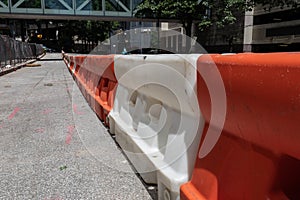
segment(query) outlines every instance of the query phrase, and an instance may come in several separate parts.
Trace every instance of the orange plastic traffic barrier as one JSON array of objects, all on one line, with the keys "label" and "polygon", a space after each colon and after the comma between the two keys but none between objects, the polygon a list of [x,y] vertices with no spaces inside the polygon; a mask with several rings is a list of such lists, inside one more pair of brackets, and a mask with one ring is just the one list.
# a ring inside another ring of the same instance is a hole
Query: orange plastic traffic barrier
[{"label": "orange plastic traffic barrier", "polygon": [[[272,53],[268,54],[248,54],[226,55],[204,55],[198,59],[198,71],[210,68],[215,63],[219,70],[224,83],[227,99],[227,112],[224,127],[220,137],[211,152],[203,158],[198,155],[191,181],[181,186],[181,199],[185,200],[200,199],[280,199],[300,199],[300,128],[299,124],[300,120],[300,53]],[[202,137],[202,145],[209,126],[220,128],[218,124],[211,124],[211,98],[207,85],[199,73],[197,86],[199,102],[206,124]]]},{"label": "orange plastic traffic barrier", "polygon": [[69,69],[73,74],[74,66],[74,56],[69,56]]},{"label": "orange plastic traffic barrier", "polygon": [[109,125],[107,118],[108,113],[109,113],[113,106],[114,97],[116,90],[117,86],[117,82],[116,78],[114,74],[114,55],[102,56],[98,56],[88,55],[81,61],[82,57],[75,57],[76,63],[81,63],[76,68],[75,72],[78,85],[83,95],[91,107],[96,113],[101,120],[104,121],[105,125]]},{"label": "orange plastic traffic barrier", "polygon": [[80,90],[85,97],[86,95],[85,88],[83,83],[85,83],[86,73],[86,71],[84,67],[83,66],[84,61],[85,63],[85,59],[88,57],[85,55],[76,55],[78,56],[74,56],[75,67],[75,71],[74,76],[75,74],[75,80]]},{"label": "orange plastic traffic barrier", "polygon": [[[79,69],[83,66],[82,65],[87,57],[86,55],[76,55],[78,56],[74,56],[74,63],[75,61],[74,67],[77,69],[74,71],[80,72],[78,71],[82,69]],[[82,74],[76,74],[76,76],[80,75],[79,76]],[[82,75],[81,77],[83,77]]]},{"label": "orange plastic traffic barrier", "polygon": [[[74,62],[75,71],[74,72],[74,76],[77,76],[80,68],[80,64],[78,63],[75,64]],[[75,61],[75,58],[74,59]]]}]

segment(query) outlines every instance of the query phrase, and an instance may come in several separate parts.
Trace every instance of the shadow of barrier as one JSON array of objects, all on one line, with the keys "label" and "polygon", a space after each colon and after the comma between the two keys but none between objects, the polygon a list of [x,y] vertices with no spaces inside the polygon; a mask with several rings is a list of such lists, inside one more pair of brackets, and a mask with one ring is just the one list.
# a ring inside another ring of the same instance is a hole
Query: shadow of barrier
[{"label": "shadow of barrier", "polygon": [[[216,144],[208,155],[201,156],[200,150],[196,162],[191,181],[181,186],[181,200],[204,199],[300,199],[300,193],[300,148],[299,144],[300,138],[299,126],[300,116],[300,53],[271,53],[268,54],[212,55],[212,60],[208,54],[198,59],[198,71],[204,71],[216,64],[224,82],[227,99],[227,111],[225,123],[221,135]],[[207,136],[206,132],[210,126],[215,129],[222,128],[217,124],[212,124],[211,113],[211,96],[202,75],[198,74],[198,94],[199,104],[206,123],[202,137],[201,144],[203,145]]]}]

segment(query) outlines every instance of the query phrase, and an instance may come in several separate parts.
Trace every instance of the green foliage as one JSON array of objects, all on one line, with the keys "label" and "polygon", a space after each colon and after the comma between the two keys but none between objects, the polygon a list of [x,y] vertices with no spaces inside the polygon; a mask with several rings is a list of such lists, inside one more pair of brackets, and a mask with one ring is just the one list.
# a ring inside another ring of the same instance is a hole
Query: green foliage
[{"label": "green foliage", "polygon": [[102,10],[102,1],[98,0],[90,2],[92,3],[92,9],[94,10],[98,10],[96,11]]},{"label": "green foliage", "polygon": [[[2,2],[6,5],[8,5],[8,0],[2,0]],[[2,7],[2,6],[1,5],[1,7]]]},{"label": "green foliage", "polygon": [[66,164],[65,166],[62,166],[59,168],[62,172],[62,170],[66,170],[67,168]]},{"label": "green foliage", "polygon": [[225,25],[234,23],[236,19],[234,15],[234,11],[246,9],[245,0],[217,0],[213,1],[209,0],[203,0],[199,2],[198,0],[183,0],[179,1],[169,0],[146,0],[137,7],[136,17],[153,18],[168,18],[179,19],[182,23],[187,35],[190,36],[191,34],[191,29],[193,21],[198,21],[200,29],[204,29],[214,24],[220,27]]},{"label": "green foliage", "polygon": [[90,21],[69,21],[64,23],[61,30],[60,31],[59,40],[59,44],[62,46],[73,46],[73,39],[75,38],[78,40],[94,43],[96,44],[100,41],[101,42],[110,37],[109,36],[110,31],[116,29],[119,25],[120,24],[116,22],[100,21],[92,21],[88,20]]},{"label": "green foliage", "polygon": [[203,1],[195,0],[176,0],[178,1],[170,0],[145,0],[139,5],[137,7],[136,17],[149,18],[172,18],[181,20],[181,21],[186,29],[190,27],[186,25],[194,21],[199,22],[200,29],[204,29],[214,24],[218,27],[222,27],[228,24],[232,24],[236,22],[236,13],[243,13],[248,10],[251,10],[255,5],[260,4],[264,5],[266,9],[270,9],[278,6],[282,7],[289,6],[295,7],[299,6],[299,1],[295,0],[212,0],[201,0]]},{"label": "green foliage", "polygon": [[[21,8],[41,8],[41,0],[26,0],[22,3],[20,3],[22,4],[17,7]],[[19,1],[16,0],[12,0],[12,3],[15,4]]]},{"label": "green foliage", "polygon": [[[92,21],[88,20],[90,21],[75,21],[71,23],[66,24],[64,29],[63,32],[67,32],[69,34],[69,38],[71,37],[78,36],[78,40],[84,40],[88,41],[93,42],[103,41],[109,37],[109,32],[113,29],[115,29],[118,25],[119,24],[115,22],[111,22],[105,21],[107,22],[97,21]],[[72,30],[71,32],[69,31]]]},{"label": "green foliage", "polygon": [[300,6],[300,2],[297,0],[248,0],[247,3],[247,8],[253,8],[254,5],[259,5],[257,4],[263,5],[263,7],[267,10],[272,10],[272,8],[277,7],[283,8],[287,7],[296,8]]}]

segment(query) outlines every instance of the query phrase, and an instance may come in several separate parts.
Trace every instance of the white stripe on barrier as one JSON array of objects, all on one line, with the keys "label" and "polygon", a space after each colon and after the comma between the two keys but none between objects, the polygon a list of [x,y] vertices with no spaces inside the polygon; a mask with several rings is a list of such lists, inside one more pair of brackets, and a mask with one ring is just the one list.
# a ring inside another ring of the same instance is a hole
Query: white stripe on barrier
[{"label": "white stripe on barrier", "polygon": [[200,55],[138,55],[134,56],[115,56],[114,69],[118,84],[113,110],[109,113],[110,129],[111,133],[116,135],[116,139],[146,183],[156,183],[159,187],[159,199],[179,199],[179,188],[181,184],[188,181],[192,173],[202,131],[203,130],[204,122],[200,113],[196,92],[196,80],[197,60]]},{"label": "white stripe on barrier", "polygon": [[[79,67],[79,65],[78,67],[76,61],[75,56],[72,56],[73,60],[73,65],[72,74],[75,74],[76,68]],[[70,63],[69,66],[70,68]]]},{"label": "white stripe on barrier", "polygon": [[69,55],[68,59],[70,60],[66,60],[67,66],[70,71],[71,69],[70,70],[71,65],[71,60],[70,59],[71,57]]}]

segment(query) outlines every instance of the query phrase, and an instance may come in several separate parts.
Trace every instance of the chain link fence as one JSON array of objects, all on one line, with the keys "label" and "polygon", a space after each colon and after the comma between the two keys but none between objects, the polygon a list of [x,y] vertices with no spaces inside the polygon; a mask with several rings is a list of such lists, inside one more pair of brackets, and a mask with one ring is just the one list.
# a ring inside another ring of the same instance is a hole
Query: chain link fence
[{"label": "chain link fence", "polygon": [[1,71],[6,67],[10,67],[16,65],[16,64],[25,62],[32,59],[36,59],[36,58],[44,53],[43,45],[39,44],[29,43],[17,41],[5,35],[0,35],[0,71]]}]

